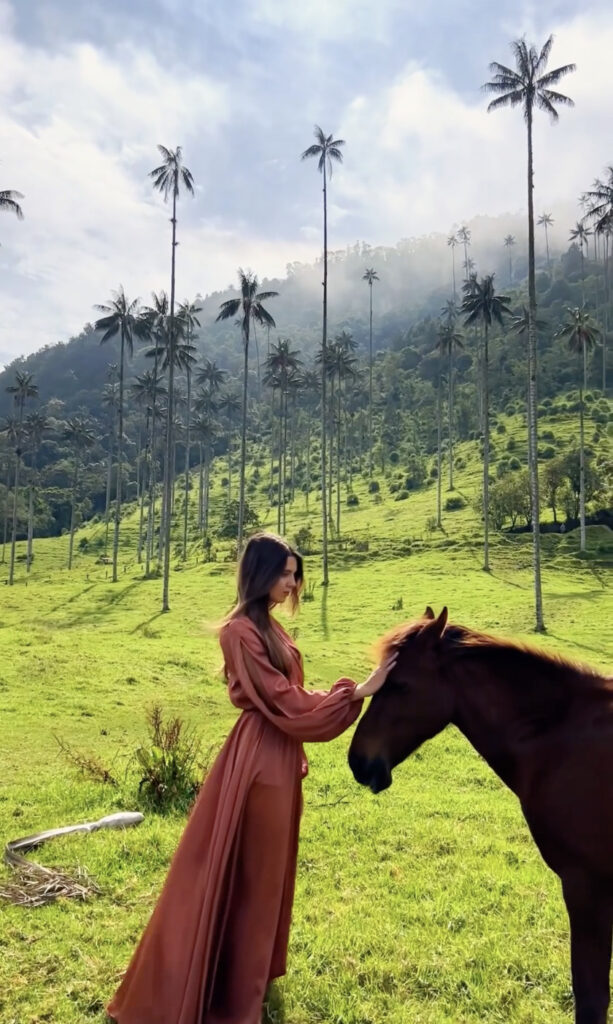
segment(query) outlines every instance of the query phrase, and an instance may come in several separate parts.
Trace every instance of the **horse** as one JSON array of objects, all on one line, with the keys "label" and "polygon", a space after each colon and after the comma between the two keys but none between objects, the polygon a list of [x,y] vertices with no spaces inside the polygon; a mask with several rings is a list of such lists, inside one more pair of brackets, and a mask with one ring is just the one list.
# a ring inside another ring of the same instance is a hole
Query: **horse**
[{"label": "horse", "polygon": [[570,923],[572,981],[575,1004],[575,1024],[607,1024],[613,924],[613,678],[522,644],[490,636],[448,622],[447,607],[436,617],[429,606],[420,620],[394,628],[380,643],[382,657],[397,652],[397,662],[355,729],[347,758],[356,781],[377,793],[391,786],[393,769],[425,742],[453,723],[500,778],[518,796],[529,829],[546,864],[559,876]]}]

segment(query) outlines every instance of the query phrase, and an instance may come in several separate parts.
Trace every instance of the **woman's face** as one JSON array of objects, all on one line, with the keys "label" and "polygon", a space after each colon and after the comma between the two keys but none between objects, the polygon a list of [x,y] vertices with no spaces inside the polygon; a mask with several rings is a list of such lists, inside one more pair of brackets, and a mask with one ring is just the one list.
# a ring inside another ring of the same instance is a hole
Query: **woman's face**
[{"label": "woman's face", "polygon": [[296,575],[298,567],[297,561],[294,556],[289,556],[286,561],[284,568],[280,576],[271,589],[269,595],[271,604],[282,604],[295,589],[297,584]]}]

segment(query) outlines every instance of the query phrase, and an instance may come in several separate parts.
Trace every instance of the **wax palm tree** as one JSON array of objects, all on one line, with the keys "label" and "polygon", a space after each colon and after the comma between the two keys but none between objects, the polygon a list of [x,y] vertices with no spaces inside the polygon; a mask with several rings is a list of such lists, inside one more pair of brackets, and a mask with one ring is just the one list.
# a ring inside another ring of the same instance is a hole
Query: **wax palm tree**
[{"label": "wax palm tree", "polygon": [[451,248],[452,260],[452,273],[453,295],[454,301],[457,293],[456,286],[455,257],[455,249],[459,243],[458,237],[453,233],[447,237],[447,246]]},{"label": "wax palm tree", "polygon": [[[341,164],[343,159],[342,148],[345,144],[344,139],[334,139],[332,135],[326,135],[317,124],[314,129],[316,141],[301,154],[301,160],[316,158],[319,172],[323,175],[323,267],[324,271],[323,288],[323,312],[321,358],[322,366],[326,366],[327,331],[328,265],[327,232],[327,190],[328,178],[332,176],[334,162]],[[322,391],[321,410],[321,459],[322,501],[322,533],[323,585],[328,586],[328,544],[327,521],[326,468],[326,373],[322,371],[321,378]]]},{"label": "wax palm tree", "polygon": [[202,307],[186,300],[179,306],[178,317],[181,322],[186,344],[183,354],[182,360],[186,375],[187,386],[185,419],[186,439],[184,489],[185,500],[184,506],[183,543],[182,558],[186,560],[187,545],[188,513],[189,481],[190,456],[191,450],[190,440],[191,420],[191,390],[192,368],[196,361],[196,350],[192,343],[195,329],[200,327],[198,313],[202,311]]},{"label": "wax palm tree", "polygon": [[462,336],[456,329],[456,323],[459,311],[452,299],[442,310],[443,320],[439,333],[437,346],[441,356],[447,358],[448,391],[448,422],[449,490],[453,490],[453,380],[454,376],[453,369],[453,357],[455,351],[464,347]]},{"label": "wax palm tree", "polygon": [[266,326],[275,327],[275,321],[262,303],[279,294],[275,291],[258,292],[258,278],[251,272],[238,269],[240,297],[222,302],[216,321],[222,321],[240,315],[238,322],[241,328],[244,361],[243,371],[242,419],[241,442],[237,549],[239,556],[242,550],[244,519],[246,455],[249,344],[251,327],[255,323]]},{"label": "wax palm tree", "polygon": [[[153,420],[160,400],[167,396],[167,390],[162,377],[153,370],[146,370],[143,374],[136,377],[131,386],[130,392],[137,402],[145,407],[145,434],[146,438],[145,463],[147,474],[147,488],[142,482],[141,491],[139,534],[137,559],[140,564],[142,560],[142,531],[144,516],[145,490],[148,494],[149,516],[151,515],[151,491],[153,484],[154,461],[155,455],[153,450],[154,426]],[[150,556],[151,546],[149,542],[149,535],[152,524],[148,522],[145,542],[146,562],[146,576],[150,570]]]},{"label": "wax palm tree", "polygon": [[606,169],[608,177],[604,180],[596,179],[591,190],[586,191],[582,197],[588,208],[588,216],[593,222],[595,230],[600,233],[613,225],[613,164]]},{"label": "wax palm tree", "polygon": [[337,387],[336,434],[336,536],[340,541],[341,531],[340,475],[341,455],[341,435],[343,423],[343,397],[347,380],[357,377],[357,360],[351,353],[355,351],[356,345],[351,335],[344,331],[336,338],[331,350],[331,359],[333,372],[336,377]]},{"label": "wax palm tree", "polygon": [[93,307],[105,315],[95,322],[94,329],[103,333],[99,343],[103,344],[119,335],[120,341],[118,415],[116,495],[113,552],[113,562],[112,581],[118,582],[118,570],[117,566],[122,496],[123,450],[124,387],[126,354],[132,358],[135,337],[145,337],[147,330],[147,321],[139,314],[139,299],[129,300],[120,284],[118,291],[114,292],[108,303]]},{"label": "wax palm tree", "polygon": [[164,162],[150,172],[154,189],[162,194],[165,202],[172,196],[171,282],[168,321],[168,343],[169,347],[167,419],[166,424],[166,449],[163,512],[161,530],[163,535],[164,553],[162,611],[169,611],[170,542],[172,501],[174,490],[172,472],[174,446],[173,433],[174,411],[174,375],[175,365],[174,350],[176,342],[175,303],[177,228],[177,202],[182,188],[190,194],[194,195],[194,183],[192,174],[183,164],[181,147],[177,146],[174,151],[161,145],[157,146]]},{"label": "wax palm tree", "polygon": [[[570,232],[568,240],[579,244],[581,257],[582,296],[582,305],[585,304],[585,280],[584,257],[584,244],[587,252],[589,244],[589,237],[592,233],[583,222],[579,221]],[[584,387],[587,387],[587,381],[584,379]]]},{"label": "wax palm tree", "polygon": [[[490,571],[489,558],[489,384],[488,380],[489,362],[489,332],[494,323],[503,324],[503,315],[512,313],[508,305],[510,300],[506,295],[496,295],[494,284],[494,275],[488,275],[479,281],[474,277],[464,285],[464,298],[461,309],[465,315],[465,325],[482,324],[484,338],[483,351],[483,494],[484,530],[484,571]],[[538,506],[533,506],[532,516],[538,521]]]},{"label": "wax palm tree", "polygon": [[12,473],[12,455],[14,451],[16,438],[16,422],[13,417],[9,417],[0,427],[0,470],[4,476],[3,524],[2,553],[0,560],[1,565],[5,563],[5,552],[8,535],[9,505],[9,498]]},{"label": "wax palm tree", "polygon": [[462,226],[458,231],[457,236],[458,242],[464,247],[464,261],[463,265],[465,272],[465,281],[469,280],[470,274],[474,266],[474,262],[469,260],[468,249],[471,243],[471,231],[466,226]]},{"label": "wax palm tree", "polygon": [[311,487],[311,448],[312,426],[312,414],[314,402],[321,393],[321,384],[319,372],[315,368],[305,370],[302,374],[302,387],[301,392],[305,406],[306,420],[306,509],[308,513],[309,507],[309,498]]},{"label": "wax palm tree", "polygon": [[15,377],[15,383],[6,387],[7,393],[12,394],[17,411],[16,422],[14,480],[13,508],[11,542],[11,549],[8,585],[13,585],[17,528],[17,510],[19,483],[19,475],[22,453],[23,426],[25,405],[28,399],[35,398],[38,394],[38,387],[33,380],[33,375],[25,371],[17,371]]},{"label": "wax palm tree", "polygon": [[27,541],[26,572],[30,572],[33,554],[34,497],[38,479],[37,456],[45,433],[49,426],[47,419],[42,413],[34,412],[27,416],[24,424],[27,450],[31,460],[31,474],[29,486]]},{"label": "wax palm tree", "polygon": [[105,536],[104,555],[106,558],[108,551],[108,541],[110,517],[113,460],[115,444],[119,389],[118,380],[118,364],[108,364],[107,379],[102,391],[101,404],[109,410],[109,435],[105,505]]},{"label": "wax palm tree", "polygon": [[521,106],[527,130],[528,228],[528,263],[529,323],[528,340],[529,392],[528,419],[531,436],[530,490],[533,513],[533,557],[536,631],[544,632],[540,562],[539,503],[538,487],[536,378],[537,364],[536,337],[536,300],[533,193],[534,189],[533,154],[533,119],[536,108],[547,112],[554,122],[558,120],[557,105],[573,106],[573,100],[552,88],[567,74],[575,69],[575,64],[569,64],[550,71],[546,70],[553,42],[551,35],[539,52],[533,45],[529,46],[523,38],[511,43],[516,65],[514,69],[495,62],[489,65],[494,78],[483,86],[486,92],[497,94],[497,98],[488,103],[488,112],[503,107]]},{"label": "wax palm tree", "polygon": [[208,528],[210,471],[212,446],[217,434],[217,425],[210,414],[201,413],[193,420],[192,429],[199,448],[199,509],[198,518],[200,533],[206,532]]},{"label": "wax palm tree", "polygon": [[374,269],[366,269],[362,278],[368,282],[369,290],[369,405],[368,410],[369,422],[369,476],[372,477],[372,396],[373,374],[373,357],[372,334],[372,287],[374,282],[379,280],[377,273]]},{"label": "wax palm tree", "polygon": [[301,366],[300,351],[292,349],[290,339],[280,339],[277,343],[273,343],[270,348],[270,352],[266,360],[266,373],[265,382],[274,389],[278,389],[280,394],[278,469],[278,529],[280,533],[285,530],[285,511],[286,497],[285,492],[287,468],[288,397],[290,390],[290,382]]},{"label": "wax palm tree", "polygon": [[79,471],[81,467],[85,451],[95,444],[96,436],[93,424],[85,417],[77,415],[67,421],[63,436],[64,440],[68,442],[73,452],[73,476],[71,492],[71,513],[69,547],[67,569],[72,569],[74,535],[76,524],[76,512],[79,483]]},{"label": "wax palm tree", "polygon": [[512,234],[508,234],[504,239],[504,244],[508,251],[509,267],[509,286],[511,286],[513,277],[512,264],[512,248],[516,243],[516,239]]},{"label": "wax palm tree", "polygon": [[239,393],[229,391],[222,394],[218,401],[218,407],[221,412],[225,413],[228,423],[227,457],[228,473],[228,488],[227,499],[229,503],[232,499],[232,448],[235,417],[241,412],[241,403]]},{"label": "wax palm tree", "polygon": [[[583,379],[585,381],[588,351],[596,345],[601,332],[585,308],[567,308],[567,320],[556,333],[556,337],[562,340],[566,340],[571,351],[579,355],[583,365]],[[580,545],[581,552],[586,550],[585,495],[585,457],[584,434],[584,407],[583,390],[580,372],[579,395],[579,428],[580,442],[579,446],[580,464]]]},{"label": "wax palm tree", "polygon": [[554,219],[550,213],[542,213],[538,219],[538,225],[544,227],[546,246],[547,267],[550,272],[550,254],[548,236],[548,228],[554,224]]},{"label": "wax palm tree", "polygon": [[[168,323],[169,303],[167,294],[163,290],[159,293],[152,292],[153,305],[143,308],[143,317],[148,330],[148,340],[154,342],[153,348],[145,352],[146,356],[154,359],[153,375],[158,380],[160,355],[163,352],[168,334]],[[151,422],[151,469],[149,491],[149,504],[146,553],[146,575],[150,574],[150,565],[153,554],[153,541],[155,529],[155,498],[157,455],[157,427],[159,410],[156,394],[153,399]],[[160,525],[159,551],[161,555],[162,529]],[[167,397],[167,388],[163,392]]]}]

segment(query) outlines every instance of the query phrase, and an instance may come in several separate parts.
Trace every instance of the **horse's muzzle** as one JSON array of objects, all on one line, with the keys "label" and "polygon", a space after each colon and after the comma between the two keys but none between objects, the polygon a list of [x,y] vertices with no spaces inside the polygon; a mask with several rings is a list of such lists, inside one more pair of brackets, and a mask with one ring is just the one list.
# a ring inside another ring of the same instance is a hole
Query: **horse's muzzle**
[{"label": "horse's muzzle", "polygon": [[362,785],[366,785],[376,794],[388,788],[392,782],[392,777],[390,769],[386,762],[380,757],[371,759],[353,752],[349,752],[349,765],[356,781]]}]

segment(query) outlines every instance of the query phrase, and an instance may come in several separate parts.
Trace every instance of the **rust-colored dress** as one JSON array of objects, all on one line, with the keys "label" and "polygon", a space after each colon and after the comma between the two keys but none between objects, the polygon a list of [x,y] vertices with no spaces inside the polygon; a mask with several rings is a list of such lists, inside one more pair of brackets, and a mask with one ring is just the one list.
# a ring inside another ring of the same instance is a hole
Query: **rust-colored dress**
[{"label": "rust-colored dress", "polygon": [[162,893],[120,985],[107,1009],[117,1024],[258,1024],[268,981],[285,973],[288,941],[295,880],[301,800],[301,781],[308,769],[301,741],[328,741],[339,735],[357,719],[363,702],[352,700],[356,683],[341,678],[329,692],[305,691],[301,655],[279,623],[273,625],[289,649],[291,665],[288,678],[272,666],[263,639],[249,618],[240,616],[223,627],[220,637],[232,703],[242,710],[201,790],[175,854]]}]

